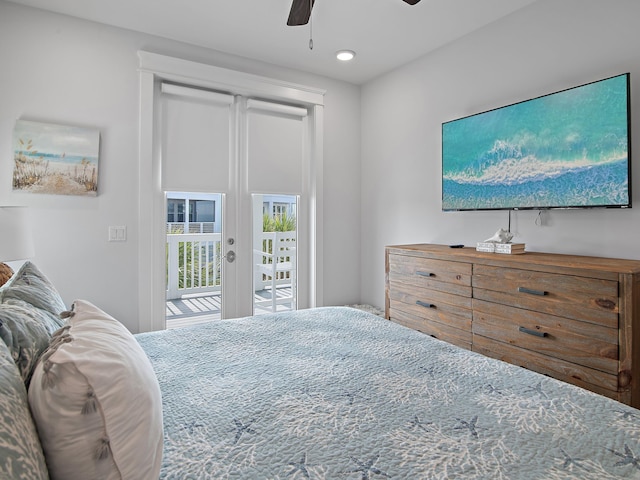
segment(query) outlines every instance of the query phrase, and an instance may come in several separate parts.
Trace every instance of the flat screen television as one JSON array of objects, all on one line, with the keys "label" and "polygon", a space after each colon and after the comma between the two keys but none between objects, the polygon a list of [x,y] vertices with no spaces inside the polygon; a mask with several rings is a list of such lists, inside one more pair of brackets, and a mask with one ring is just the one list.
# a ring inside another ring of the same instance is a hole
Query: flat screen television
[{"label": "flat screen television", "polygon": [[442,207],[443,211],[472,210],[578,208],[631,208],[630,84],[627,73],[447,122],[442,124]]}]

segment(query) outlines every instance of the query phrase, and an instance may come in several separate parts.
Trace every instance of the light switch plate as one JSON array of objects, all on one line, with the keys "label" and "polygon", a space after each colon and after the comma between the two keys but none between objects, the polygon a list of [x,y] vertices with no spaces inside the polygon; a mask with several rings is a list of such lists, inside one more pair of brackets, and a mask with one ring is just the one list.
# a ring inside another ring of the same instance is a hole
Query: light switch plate
[{"label": "light switch plate", "polygon": [[126,226],[109,226],[108,234],[109,233],[108,238],[109,242],[126,242]]}]

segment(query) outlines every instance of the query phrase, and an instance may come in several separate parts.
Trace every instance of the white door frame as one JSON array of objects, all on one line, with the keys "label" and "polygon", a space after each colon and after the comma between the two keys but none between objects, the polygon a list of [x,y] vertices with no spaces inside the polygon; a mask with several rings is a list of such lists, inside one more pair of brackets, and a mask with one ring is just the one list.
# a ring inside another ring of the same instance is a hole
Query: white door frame
[{"label": "white door frame", "polygon": [[[300,232],[300,249],[309,253],[300,259],[299,272],[301,288],[299,295],[299,308],[321,306],[323,302],[322,236],[323,202],[323,130],[324,90],[314,88],[144,51],[139,51],[140,71],[139,180],[138,230],[138,332],[144,332],[165,329],[165,250],[166,234],[165,230],[166,208],[163,189],[156,109],[160,82],[167,80],[191,86],[198,86],[245,97],[284,102],[309,109],[308,158],[304,158],[304,178],[303,193],[300,207],[310,221],[306,232]],[[251,252],[251,232],[237,232],[236,252],[243,248]],[[238,272],[235,288],[241,293],[247,286],[240,283],[242,278],[251,279],[251,274],[243,275]],[[232,310],[240,315],[249,315],[244,306],[243,299],[238,295],[238,305]],[[239,204],[237,216],[246,215],[251,206],[251,201]],[[251,261],[239,261],[238,270],[251,268]]]}]

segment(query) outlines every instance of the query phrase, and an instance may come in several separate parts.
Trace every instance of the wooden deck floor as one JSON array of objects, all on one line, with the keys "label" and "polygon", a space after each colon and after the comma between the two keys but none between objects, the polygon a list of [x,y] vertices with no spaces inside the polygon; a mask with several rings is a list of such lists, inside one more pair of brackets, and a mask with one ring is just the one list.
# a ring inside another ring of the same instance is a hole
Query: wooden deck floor
[{"label": "wooden deck floor", "polygon": [[[166,323],[167,329],[178,328],[218,320],[221,318],[221,307],[220,294],[170,300],[166,302]],[[359,309],[384,317],[384,311],[376,307],[369,305],[354,304],[348,306]],[[277,296],[281,299],[291,297],[291,287],[277,288]],[[255,301],[271,299],[270,290],[264,290],[255,293]],[[255,315],[271,313],[271,308],[264,308],[259,306],[255,308]],[[277,311],[287,311],[291,310],[291,303],[282,303],[277,306]]]},{"label": "wooden deck floor", "polygon": [[[185,326],[198,324],[220,319],[221,317],[221,302],[220,293],[210,295],[189,297],[178,299],[174,299],[166,301],[166,323],[167,329],[177,328]],[[291,287],[277,288],[277,297],[282,300],[291,297]],[[271,291],[267,289],[255,293],[255,301],[261,301],[271,299]],[[256,306],[255,311],[256,315],[272,312],[270,305],[266,307]],[[291,302],[284,302],[277,306],[277,311],[286,311],[291,310]]]}]

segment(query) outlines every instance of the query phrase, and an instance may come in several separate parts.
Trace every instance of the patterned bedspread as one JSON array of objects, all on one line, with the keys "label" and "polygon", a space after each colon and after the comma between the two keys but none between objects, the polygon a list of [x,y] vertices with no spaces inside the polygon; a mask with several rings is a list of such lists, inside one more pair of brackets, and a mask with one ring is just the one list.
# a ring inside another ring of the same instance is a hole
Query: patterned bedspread
[{"label": "patterned bedspread", "polygon": [[332,307],[222,321],[182,329],[136,335],[154,365],[163,394],[165,437],[162,479],[234,478],[239,479],[429,479],[452,478],[477,479],[578,479],[640,478],[640,411],[559,381],[458,348],[367,313],[350,308]]}]

